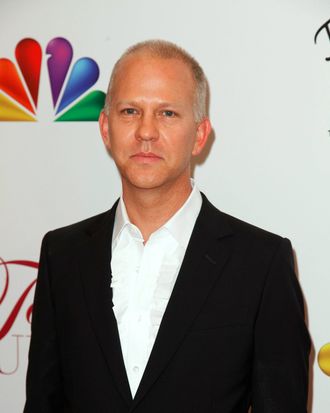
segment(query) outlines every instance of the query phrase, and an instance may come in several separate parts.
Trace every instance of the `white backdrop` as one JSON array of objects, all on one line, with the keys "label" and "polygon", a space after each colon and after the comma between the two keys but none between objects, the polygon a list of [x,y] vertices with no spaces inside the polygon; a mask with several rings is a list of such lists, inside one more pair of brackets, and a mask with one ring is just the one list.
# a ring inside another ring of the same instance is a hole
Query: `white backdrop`
[{"label": "white backdrop", "polygon": [[[211,88],[210,114],[215,134],[206,157],[195,167],[194,174],[198,185],[221,210],[291,239],[296,254],[299,279],[306,297],[309,326],[315,349],[312,361],[310,412],[328,413],[330,404],[330,378],[321,371],[315,359],[320,348],[330,341],[330,311],[329,298],[330,196],[329,192],[330,170],[330,63],[324,60],[330,53],[330,40],[325,30],[320,33],[316,45],[313,40],[317,29],[330,18],[330,4],[328,0],[199,0],[141,0],[137,2],[127,0],[59,1],[41,0],[0,0],[0,56],[15,60],[14,47],[23,38],[32,37],[42,45],[43,55],[37,122],[0,122],[0,256],[6,261],[21,260],[38,261],[41,238],[48,230],[74,222],[109,208],[120,193],[119,179],[113,163],[104,150],[96,122],[54,122],[45,51],[46,44],[55,37],[66,37],[74,48],[74,61],[83,56],[92,57],[99,65],[100,77],[94,88],[105,91],[110,71],[116,59],[131,43],[150,38],[163,38],[177,43],[192,53],[205,69]],[[0,264],[0,411],[6,413],[21,412],[24,404],[24,388],[30,327],[25,315],[32,303],[34,288],[27,294],[9,331],[4,332],[4,325],[22,294],[35,278],[37,269],[13,263],[6,265],[9,272],[9,287],[5,294],[6,266]]]}]

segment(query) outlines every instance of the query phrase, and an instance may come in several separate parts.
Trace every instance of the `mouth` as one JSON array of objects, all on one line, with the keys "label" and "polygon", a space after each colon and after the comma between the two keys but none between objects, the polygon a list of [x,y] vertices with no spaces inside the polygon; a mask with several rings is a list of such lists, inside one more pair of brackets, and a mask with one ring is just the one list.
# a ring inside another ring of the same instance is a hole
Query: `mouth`
[{"label": "mouth", "polygon": [[131,156],[131,160],[132,159],[135,161],[142,163],[152,163],[157,162],[163,159],[162,157],[154,153],[150,152],[139,152]]}]

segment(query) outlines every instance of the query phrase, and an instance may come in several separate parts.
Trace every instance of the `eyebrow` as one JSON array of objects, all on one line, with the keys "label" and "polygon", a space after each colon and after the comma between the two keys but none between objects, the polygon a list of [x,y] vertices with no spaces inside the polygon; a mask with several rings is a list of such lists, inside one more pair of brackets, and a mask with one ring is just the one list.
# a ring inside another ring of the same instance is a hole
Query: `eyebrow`
[{"label": "eyebrow", "polygon": [[129,105],[133,106],[137,104],[137,102],[131,101],[129,101],[123,100],[118,102],[117,101],[116,106],[123,105]]},{"label": "eyebrow", "polygon": [[[173,103],[165,101],[161,101],[157,106],[160,108],[170,107],[179,108],[183,107],[184,105],[180,103]],[[121,100],[116,103],[116,107],[120,106],[121,105],[135,106],[139,106],[139,102],[138,101],[128,100]]]}]

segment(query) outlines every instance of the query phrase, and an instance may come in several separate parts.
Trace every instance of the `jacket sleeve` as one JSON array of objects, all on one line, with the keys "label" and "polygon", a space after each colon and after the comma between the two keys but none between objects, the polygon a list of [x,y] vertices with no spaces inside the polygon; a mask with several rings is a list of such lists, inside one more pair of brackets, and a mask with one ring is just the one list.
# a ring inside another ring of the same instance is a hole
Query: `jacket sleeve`
[{"label": "jacket sleeve", "polygon": [[50,277],[48,261],[48,252],[47,243],[49,234],[46,234],[42,242],[38,275],[34,301],[32,320],[32,333],[29,354],[29,360],[26,385],[26,401],[24,413],[61,413],[64,409],[64,400],[56,333],[54,305],[52,301]]},{"label": "jacket sleeve", "polygon": [[289,240],[283,238],[272,260],[265,283],[255,326],[254,344],[254,357],[252,383],[252,413],[306,413],[308,389],[308,363],[310,348],[310,340],[304,319],[304,305],[302,293],[294,271],[294,264],[291,244]]}]

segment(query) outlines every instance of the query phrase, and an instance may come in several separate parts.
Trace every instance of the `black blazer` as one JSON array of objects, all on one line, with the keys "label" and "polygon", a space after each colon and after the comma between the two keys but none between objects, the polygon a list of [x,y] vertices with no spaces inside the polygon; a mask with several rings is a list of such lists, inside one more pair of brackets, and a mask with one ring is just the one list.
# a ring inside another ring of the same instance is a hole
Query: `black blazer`
[{"label": "black blazer", "polygon": [[111,241],[116,203],[110,211],[73,225],[50,232],[45,237],[42,244],[40,266],[34,304],[27,384],[27,398],[24,413],[129,413],[245,413],[252,404],[254,413],[306,413],[306,405],[310,340],[304,321],[303,299],[294,271],[291,245],[288,240],[255,227],[219,211],[203,195],[203,204],[192,234],[184,259],[145,371],[136,395],[132,400],[123,360],[115,316],[112,310],[111,281]]}]

